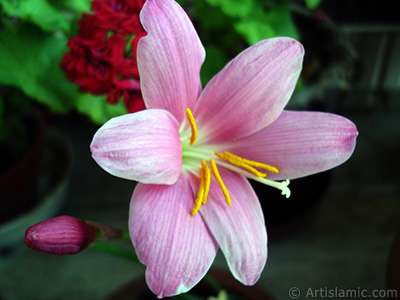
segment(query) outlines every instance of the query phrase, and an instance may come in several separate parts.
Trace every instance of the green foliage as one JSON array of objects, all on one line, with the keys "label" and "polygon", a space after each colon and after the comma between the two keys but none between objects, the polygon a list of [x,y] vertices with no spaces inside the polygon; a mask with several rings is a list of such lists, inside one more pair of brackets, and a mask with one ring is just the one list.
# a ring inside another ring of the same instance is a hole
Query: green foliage
[{"label": "green foliage", "polygon": [[68,18],[66,14],[63,14],[59,11],[46,0],[31,0],[27,1],[19,0],[1,0],[0,3],[5,13],[10,16],[16,17],[23,20],[31,22],[38,26],[43,30],[52,32],[56,28],[67,32],[70,28],[70,23]]},{"label": "green foliage", "polygon": [[45,104],[50,106],[55,110],[61,112],[67,111],[74,106],[74,98],[76,94],[72,93],[73,87],[65,78],[65,76],[59,67],[60,58],[66,50],[67,37],[60,35],[48,35],[36,27],[27,24],[18,27],[13,30],[8,30],[0,33],[0,75],[0,82],[4,84],[16,86],[20,88],[29,96]]},{"label": "green foliage", "polygon": [[275,36],[273,28],[269,25],[259,21],[259,20],[246,19],[238,22],[235,24],[235,28],[238,33],[240,33],[249,44],[252,45],[265,38],[269,38]]},{"label": "green foliage", "polygon": [[84,1],[80,0],[72,0],[64,1],[54,0],[52,1],[58,4],[62,3],[63,7],[58,9],[63,10],[71,11],[68,14],[76,18],[76,17],[80,17],[81,13],[85,12],[89,12],[91,4],[91,1],[85,0]]},{"label": "green foliage", "polygon": [[228,16],[219,9],[210,5],[205,0],[195,0],[190,8],[189,13],[195,24],[196,29],[206,50],[206,58],[201,70],[201,77],[203,85],[204,85],[220,70],[225,66],[227,62],[239,53],[246,46],[242,38],[233,28],[235,19]]},{"label": "green foliage", "polygon": [[[88,12],[92,1],[71,0],[67,1],[47,0],[0,0],[0,84],[4,86],[11,86],[18,89],[26,95],[50,107],[57,112],[63,113],[75,109],[90,116],[95,122],[103,123],[111,117],[127,112],[121,103],[116,106],[106,103],[105,96],[95,96],[85,93],[79,92],[77,86],[69,82],[59,65],[62,57],[68,50],[67,45],[68,39],[77,33],[77,26],[76,22],[80,17],[82,12]],[[207,51],[207,56],[201,71],[202,80],[204,85],[231,59],[247,47],[263,39],[279,36],[289,36],[297,39],[298,35],[290,14],[286,0],[194,0],[192,1],[180,1],[191,17]],[[319,4],[320,0],[305,0],[309,8],[314,8]]]},{"label": "green foliage", "polygon": [[309,9],[315,9],[320,4],[321,0],[305,0],[306,4]]},{"label": "green foliage", "polygon": [[111,118],[127,113],[127,111],[121,100],[117,105],[110,104],[106,102],[106,96],[94,96],[90,94],[86,93],[80,93],[77,100],[77,104],[76,109],[80,112],[89,116],[94,122],[99,124],[103,124]]},{"label": "green foliage", "polygon": [[184,8],[189,11],[189,15],[193,18],[197,30],[206,49],[207,56],[205,62],[202,67],[201,74],[203,84],[206,84],[217,72],[223,68],[226,63],[250,45],[252,45],[264,39],[280,36],[286,36],[298,39],[299,37],[297,30],[293,22],[286,0],[277,0],[273,1],[259,0],[194,0]]},{"label": "green foliage", "polygon": [[264,22],[268,24],[273,31],[273,36],[266,36],[262,39],[280,36],[286,36],[291,37],[295,39],[300,39],[296,28],[294,24],[286,0],[279,0],[267,11],[263,14],[261,18],[259,18],[260,23]]},{"label": "green foliage", "polygon": [[[101,124],[113,117],[127,112],[122,104],[115,106],[106,102],[104,97],[98,97],[78,91],[78,87],[74,84],[69,82],[60,67],[61,58],[68,50],[67,45],[68,39],[76,33],[76,21],[84,11],[89,11],[91,1],[72,0],[68,1],[32,0],[27,1],[19,0],[0,0],[1,18],[4,27],[0,33],[0,83],[4,86],[11,86],[21,91],[27,96],[26,100],[33,99],[48,106],[55,112],[62,113],[75,109],[87,115],[94,121]],[[0,108],[4,108],[4,104]]]},{"label": "green foliage", "polygon": [[248,16],[256,9],[255,5],[255,1],[251,0],[206,0],[209,4],[215,7],[220,7],[224,14],[231,17],[244,18]]},{"label": "green foliage", "polygon": [[224,67],[227,61],[226,57],[222,50],[212,45],[206,47],[206,58],[201,70],[201,76],[203,85],[204,85],[216,74]]},{"label": "green foliage", "polygon": [[257,0],[205,0],[211,5],[215,7],[219,7],[223,13],[227,16],[234,18],[233,26],[237,33],[243,37],[249,45],[252,45],[263,39],[279,36],[287,36],[298,39],[298,34],[290,14],[287,4],[285,0],[276,0],[273,5],[266,5],[265,1]]}]

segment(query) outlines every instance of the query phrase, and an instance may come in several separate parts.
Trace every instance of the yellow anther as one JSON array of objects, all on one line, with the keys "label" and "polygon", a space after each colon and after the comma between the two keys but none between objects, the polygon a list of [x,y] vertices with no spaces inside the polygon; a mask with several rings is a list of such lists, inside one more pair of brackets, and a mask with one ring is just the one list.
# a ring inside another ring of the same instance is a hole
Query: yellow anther
[{"label": "yellow anther", "polygon": [[202,159],[201,164],[202,164],[202,168],[204,171],[204,181],[205,181],[203,197],[202,202],[202,204],[206,204],[207,199],[208,197],[211,180],[211,177],[210,170],[205,160],[206,159]]},{"label": "yellow anther", "polygon": [[202,167],[200,170],[200,185],[199,187],[197,199],[195,201],[195,205],[192,210],[191,214],[194,215],[196,215],[202,204],[204,196],[205,184],[205,180],[204,171]]},{"label": "yellow anther", "polygon": [[210,170],[205,160],[206,159],[202,159],[201,164],[202,164],[202,168],[200,168],[200,184],[199,188],[198,195],[195,201],[195,205],[192,210],[192,215],[196,215],[201,206],[201,205],[206,204],[206,201],[208,197],[210,187],[211,179],[211,175]]},{"label": "yellow anther", "polygon": [[229,152],[225,151],[224,154],[228,157],[230,157],[234,159],[242,162],[250,166],[257,167],[261,168],[274,173],[279,173],[279,170],[276,168],[267,164],[262,163],[245,159],[235,155]]},{"label": "yellow anther", "polygon": [[191,134],[192,132],[190,139],[190,146],[194,145],[195,142],[198,136],[197,127],[195,121],[195,120],[191,111],[189,108],[186,108],[186,113],[189,123],[191,127]]},{"label": "yellow anther", "polygon": [[217,182],[219,186],[222,191],[228,205],[231,205],[231,199],[228,191],[223,182],[216,165],[215,161],[212,159],[210,159],[210,161],[211,171]]},{"label": "yellow anther", "polygon": [[258,177],[263,178],[267,176],[267,174],[260,172],[254,168],[240,160],[238,160],[234,158],[218,152],[215,152],[216,156],[230,163],[246,170],[252,173]]},{"label": "yellow anther", "polygon": [[267,177],[267,174],[265,173],[260,172],[256,169],[253,167],[257,167],[262,168],[268,171],[276,173],[280,173],[278,169],[272,166],[258,162],[242,158],[229,152],[225,151],[224,154],[218,152],[214,152],[216,156],[230,163],[246,170],[252,173],[258,177],[261,178]]}]

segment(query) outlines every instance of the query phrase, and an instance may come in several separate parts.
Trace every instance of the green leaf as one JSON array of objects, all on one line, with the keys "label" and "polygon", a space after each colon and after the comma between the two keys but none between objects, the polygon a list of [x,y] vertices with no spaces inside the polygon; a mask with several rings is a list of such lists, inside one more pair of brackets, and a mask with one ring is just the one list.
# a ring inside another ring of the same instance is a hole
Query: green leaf
[{"label": "green leaf", "polygon": [[112,118],[121,115],[128,113],[122,101],[115,105],[106,102],[106,96],[96,96],[86,93],[87,94],[82,94],[78,97],[77,106],[78,111],[87,115],[97,124],[103,124]]},{"label": "green leaf", "polygon": [[221,49],[214,46],[205,46],[206,52],[206,58],[202,66],[201,71],[201,77],[203,86],[205,86],[210,79],[221,70],[225,66],[228,61],[224,53]]},{"label": "green leaf", "polygon": [[253,9],[253,0],[206,0],[209,4],[216,7],[220,7],[223,12],[228,16],[232,17],[236,17],[243,18],[250,15],[250,14]]},{"label": "green leaf", "polygon": [[64,2],[65,7],[71,10],[78,16],[80,16],[81,13],[90,11],[91,1],[87,0],[88,1],[76,0],[70,0]]},{"label": "green leaf", "polygon": [[92,96],[94,95],[79,92],[76,85],[69,82],[59,65],[62,57],[67,51],[67,38],[63,35],[57,35],[45,33],[36,27],[25,25],[18,28],[14,31],[9,30],[0,33],[0,83],[17,87],[22,90],[25,94],[50,107],[57,112],[64,113],[69,111],[74,108],[87,115],[96,123],[102,124],[111,118],[127,112],[122,102],[117,105],[106,103],[105,96]]},{"label": "green leaf", "polygon": [[59,112],[65,112],[74,107],[77,95],[77,89],[66,78],[59,66],[61,58],[66,51],[67,38],[62,35],[47,34],[32,25],[25,24],[25,25],[18,27],[15,31],[9,30],[0,33],[0,83],[13,86],[18,87],[27,95],[49,106]]},{"label": "green leaf", "polygon": [[[208,32],[214,30],[220,29],[229,26],[230,20],[228,16],[224,14],[221,10],[203,0],[195,0],[192,4],[190,14],[198,21],[196,25],[196,29],[197,31],[199,26],[200,28],[201,31],[207,30]],[[212,22],[209,21],[212,20]]]},{"label": "green leaf", "polygon": [[299,39],[299,35],[295,25],[291,16],[291,14],[286,1],[284,0],[278,0],[274,6],[266,14],[266,20],[270,26],[274,29],[276,36],[285,36],[290,37],[295,39]]},{"label": "green leaf", "polygon": [[62,10],[58,10],[50,4],[45,0],[0,0],[0,3],[4,10],[8,15],[17,17],[26,21],[30,21],[46,31],[53,32],[57,30],[69,31],[70,27],[70,21],[67,15],[63,14]]},{"label": "green leaf", "polygon": [[305,0],[305,2],[308,8],[310,9],[314,9],[319,6],[319,5],[321,1],[322,0]]},{"label": "green leaf", "polygon": [[279,0],[267,11],[259,10],[254,12],[251,17],[238,21],[235,25],[235,30],[242,35],[249,44],[252,45],[263,39],[282,36],[291,37],[295,39],[299,39],[298,33],[293,21],[289,10],[287,4],[284,0]]},{"label": "green leaf", "polygon": [[270,25],[263,21],[247,19],[249,20],[245,20],[239,21],[234,25],[235,30],[242,35],[249,45],[252,45],[258,42],[258,41],[276,36],[275,32]]}]

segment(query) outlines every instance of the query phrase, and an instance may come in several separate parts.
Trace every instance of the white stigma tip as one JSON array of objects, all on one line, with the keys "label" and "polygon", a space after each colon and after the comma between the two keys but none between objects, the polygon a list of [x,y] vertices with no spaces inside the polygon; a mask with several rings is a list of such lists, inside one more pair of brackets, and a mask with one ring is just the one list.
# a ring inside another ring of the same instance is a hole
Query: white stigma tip
[{"label": "white stigma tip", "polygon": [[288,186],[290,182],[290,180],[288,179],[285,181],[281,182],[282,186],[281,188],[282,192],[281,194],[286,196],[286,198],[289,198],[291,194],[291,192],[289,188],[288,187]]}]

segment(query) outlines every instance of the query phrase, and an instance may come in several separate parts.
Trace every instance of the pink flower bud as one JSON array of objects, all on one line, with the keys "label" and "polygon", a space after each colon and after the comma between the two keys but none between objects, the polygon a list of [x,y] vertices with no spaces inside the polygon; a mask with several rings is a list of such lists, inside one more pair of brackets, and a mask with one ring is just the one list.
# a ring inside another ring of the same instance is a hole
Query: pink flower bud
[{"label": "pink flower bud", "polygon": [[85,249],[89,244],[93,242],[96,236],[95,230],[83,220],[69,216],[60,216],[51,218],[38,223],[28,228],[25,233],[25,237],[24,241],[27,246],[35,250],[46,253],[60,255],[71,254],[75,254]]}]

